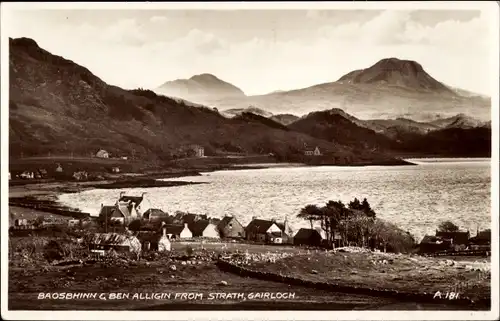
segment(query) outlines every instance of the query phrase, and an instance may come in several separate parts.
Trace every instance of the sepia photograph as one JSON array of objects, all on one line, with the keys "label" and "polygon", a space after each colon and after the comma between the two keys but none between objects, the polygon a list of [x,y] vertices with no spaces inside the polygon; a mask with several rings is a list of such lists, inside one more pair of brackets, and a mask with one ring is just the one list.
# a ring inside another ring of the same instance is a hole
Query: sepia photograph
[{"label": "sepia photograph", "polygon": [[1,3],[2,233],[2,319],[101,320],[197,319],[260,320],[307,319],[498,320],[498,198],[499,3],[495,2],[350,2],[333,2],[37,3]]}]

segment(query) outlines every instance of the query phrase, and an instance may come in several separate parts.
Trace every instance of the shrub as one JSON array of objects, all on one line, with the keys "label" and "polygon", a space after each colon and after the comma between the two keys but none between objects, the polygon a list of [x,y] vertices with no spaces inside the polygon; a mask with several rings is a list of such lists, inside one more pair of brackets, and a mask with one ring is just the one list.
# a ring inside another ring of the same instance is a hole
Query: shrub
[{"label": "shrub", "polygon": [[56,260],[60,260],[65,257],[64,256],[64,251],[63,247],[60,242],[59,242],[55,240],[51,240],[44,248],[44,257],[49,263],[54,261]]},{"label": "shrub", "polygon": [[192,247],[189,245],[188,245],[185,250],[185,251],[188,256],[192,256],[194,251]]}]

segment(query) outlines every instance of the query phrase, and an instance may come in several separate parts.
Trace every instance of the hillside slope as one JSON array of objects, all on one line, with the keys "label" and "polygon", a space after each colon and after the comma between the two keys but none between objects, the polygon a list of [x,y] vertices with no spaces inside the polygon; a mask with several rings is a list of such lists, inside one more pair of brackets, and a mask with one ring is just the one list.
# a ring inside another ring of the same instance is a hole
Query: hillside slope
[{"label": "hillside slope", "polygon": [[204,145],[206,155],[212,155],[219,151],[250,153],[274,153],[279,159],[287,160],[303,154],[304,144],[317,146],[352,162],[361,159],[368,163],[377,159],[392,160],[387,156],[363,151],[360,155],[355,153],[352,148],[335,144],[303,134],[267,125],[261,122],[238,118],[228,119],[212,109],[201,107],[194,107],[147,90],[126,90],[106,84],[87,69],[73,62],[52,54],[39,47],[34,40],[26,38],[9,39],[10,58],[10,102],[9,115],[10,153],[11,157],[54,154],[70,154],[88,156],[103,148],[115,155],[125,155],[146,160],[161,160],[184,156],[186,147],[190,144]]}]

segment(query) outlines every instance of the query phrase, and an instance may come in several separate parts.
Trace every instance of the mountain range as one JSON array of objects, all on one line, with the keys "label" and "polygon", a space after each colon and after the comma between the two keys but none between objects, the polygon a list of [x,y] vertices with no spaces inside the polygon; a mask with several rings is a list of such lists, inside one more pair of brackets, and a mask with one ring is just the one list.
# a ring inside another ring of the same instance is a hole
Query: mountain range
[{"label": "mountain range", "polygon": [[318,146],[339,164],[389,164],[404,163],[385,153],[368,151],[355,151],[353,147],[334,143],[292,130],[265,117],[257,117],[250,113],[231,118],[221,115],[216,109],[196,106],[181,99],[173,99],[144,89],[126,90],[106,83],[86,68],[74,62],[53,54],[39,47],[32,38],[9,39],[9,139],[10,157],[42,156],[58,154],[90,156],[102,148],[115,155],[125,155],[151,162],[162,162],[185,156],[186,149],[192,144],[203,145],[206,155],[214,155],[227,152],[238,152],[246,154],[274,154],[278,160],[288,161],[299,160],[304,156],[304,146]]},{"label": "mountain range", "polygon": [[[491,129],[487,124],[463,115],[457,115],[424,123],[402,118],[390,120],[385,119],[363,120],[337,108],[309,113],[299,118],[291,114],[273,114],[253,105],[223,113],[213,106],[209,107],[187,101],[185,97],[170,98],[145,89],[126,90],[106,83],[83,66],[40,48],[34,40],[27,38],[9,39],[9,141],[11,157],[61,154],[90,155],[103,148],[115,155],[130,155],[148,161],[167,161],[185,155],[185,149],[192,144],[204,145],[206,156],[237,152],[245,154],[274,154],[279,161],[303,161],[305,147],[317,146],[324,152],[327,163],[344,164],[402,164],[397,158],[399,154],[437,155],[442,150],[448,156],[467,156],[467,144],[475,145],[469,155],[486,156],[490,154]],[[218,78],[205,75],[195,77],[197,83],[219,82]],[[426,89],[434,86],[450,97],[456,95],[424,78]],[[219,92],[237,92],[224,85],[228,89]]]},{"label": "mountain range", "polygon": [[[300,116],[319,110],[330,110],[334,108],[338,108],[360,119],[376,119],[409,118],[413,120],[426,122],[462,114],[473,115],[482,121],[490,121],[491,98],[443,84],[428,74],[420,64],[414,61],[395,58],[387,58],[379,61],[370,67],[353,71],[342,76],[336,81],[320,84],[305,88],[286,91],[278,91],[263,95],[246,96],[237,89],[231,94],[204,96],[200,98],[185,94],[183,98],[207,105],[216,107],[220,110],[243,110],[250,107],[274,114],[290,114]],[[209,83],[205,81],[204,91],[211,91]],[[161,93],[166,93],[161,87],[155,90]],[[213,87],[213,93],[218,91],[218,85]]]}]

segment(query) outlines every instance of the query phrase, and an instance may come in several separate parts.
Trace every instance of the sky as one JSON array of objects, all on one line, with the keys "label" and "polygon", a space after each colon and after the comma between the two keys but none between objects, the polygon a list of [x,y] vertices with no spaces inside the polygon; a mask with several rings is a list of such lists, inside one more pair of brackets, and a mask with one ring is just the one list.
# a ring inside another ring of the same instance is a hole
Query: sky
[{"label": "sky", "polygon": [[190,77],[197,74],[210,73],[241,88],[248,95],[263,94],[278,90],[296,89],[336,80],[350,71],[369,67],[381,59],[392,57],[417,61],[434,78],[448,85],[491,96],[490,56],[491,20],[482,11],[417,10],[185,10],[15,10],[5,27],[10,38],[28,37],[33,39],[43,48],[54,54],[62,56],[88,68],[92,72],[106,82],[129,89],[138,87],[154,89],[166,81]]}]

